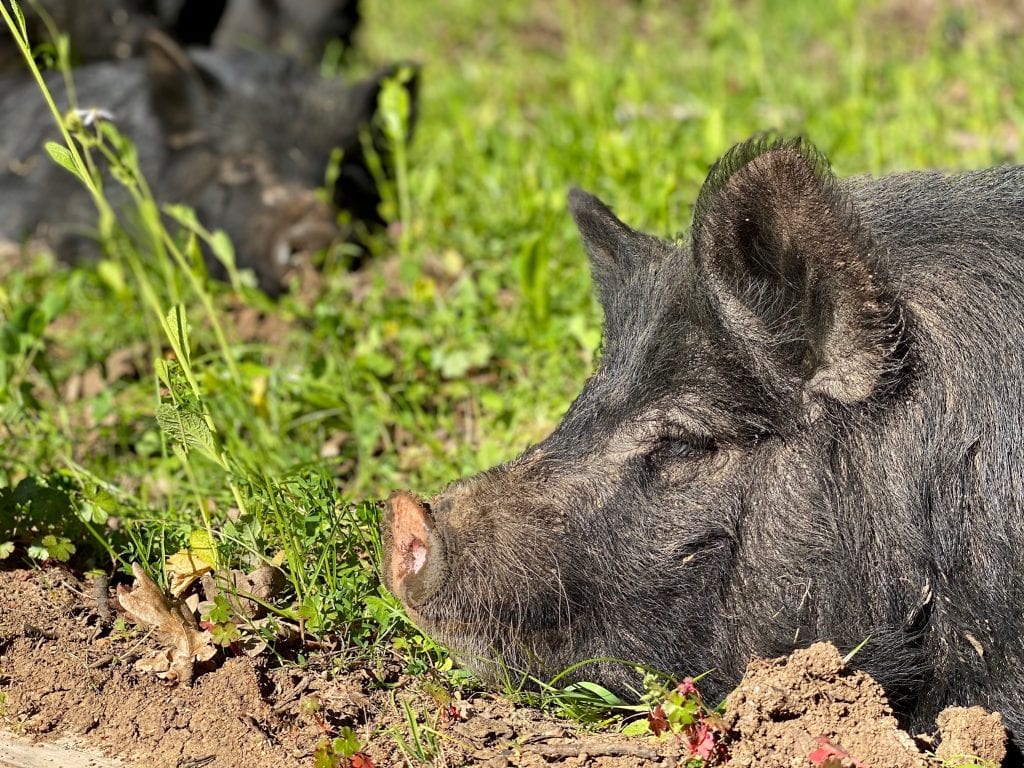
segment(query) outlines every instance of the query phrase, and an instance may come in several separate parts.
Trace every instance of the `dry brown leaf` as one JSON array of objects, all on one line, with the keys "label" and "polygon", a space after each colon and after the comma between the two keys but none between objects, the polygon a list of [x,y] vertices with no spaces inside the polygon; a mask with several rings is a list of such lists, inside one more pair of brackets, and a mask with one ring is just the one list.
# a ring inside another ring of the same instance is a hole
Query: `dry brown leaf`
[{"label": "dry brown leaf", "polygon": [[123,379],[137,377],[139,373],[136,363],[147,358],[149,351],[147,345],[140,343],[116,350],[109,355],[104,362],[106,383],[110,384]]},{"label": "dry brown leaf", "polygon": [[62,394],[65,402],[75,402],[81,399],[88,399],[94,397],[104,391],[107,385],[100,366],[97,364],[90,367],[81,373],[77,373],[68,378],[64,385]]},{"label": "dry brown leaf", "polygon": [[344,431],[335,431],[325,440],[320,449],[320,456],[323,458],[331,458],[339,456],[341,452],[341,447],[351,440],[351,434]]},{"label": "dry brown leaf", "polygon": [[148,576],[138,563],[132,563],[132,570],[137,582],[133,590],[127,590],[120,584],[118,588],[118,600],[121,605],[128,613],[130,618],[141,624],[159,627],[170,616],[170,610],[167,605],[163,593],[159,588]]},{"label": "dry brown leaf", "polygon": [[167,558],[164,564],[164,568],[169,580],[169,587],[172,597],[179,598],[194,582],[213,569],[213,564],[194,550],[185,548]]},{"label": "dry brown leaf", "polygon": [[194,663],[210,660],[218,651],[211,641],[210,633],[199,629],[192,611],[187,604],[167,599],[164,594],[148,576],[138,563],[132,563],[132,569],[137,585],[130,591],[120,585],[118,589],[118,602],[133,621],[156,628],[158,639],[166,648],[138,661],[135,668],[145,672],[151,672],[168,681],[186,684],[192,680]]}]

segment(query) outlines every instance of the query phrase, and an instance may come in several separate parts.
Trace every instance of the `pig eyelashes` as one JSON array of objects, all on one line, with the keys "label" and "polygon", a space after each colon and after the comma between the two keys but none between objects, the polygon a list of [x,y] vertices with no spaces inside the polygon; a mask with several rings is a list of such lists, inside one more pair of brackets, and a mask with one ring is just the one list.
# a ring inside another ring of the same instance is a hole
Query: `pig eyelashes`
[{"label": "pig eyelashes", "polygon": [[717,450],[717,446],[711,438],[689,434],[669,434],[657,438],[649,454],[653,458],[676,460],[693,460],[703,458]]},{"label": "pig eyelashes", "polygon": [[626,456],[642,457],[649,462],[680,460],[696,460],[717,452],[719,444],[707,431],[701,421],[686,413],[658,409],[647,412],[641,417],[625,424],[610,444],[616,447]]}]

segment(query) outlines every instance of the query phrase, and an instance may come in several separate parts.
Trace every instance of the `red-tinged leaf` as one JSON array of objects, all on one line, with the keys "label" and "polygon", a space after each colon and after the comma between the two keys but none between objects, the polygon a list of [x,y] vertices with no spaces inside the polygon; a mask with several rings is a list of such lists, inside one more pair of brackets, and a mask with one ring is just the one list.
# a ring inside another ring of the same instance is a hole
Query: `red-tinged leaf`
[{"label": "red-tinged leaf", "polygon": [[441,707],[440,713],[442,721],[448,723],[452,723],[461,721],[464,719],[458,708],[454,704]]},{"label": "red-tinged leaf", "polygon": [[828,759],[834,757],[841,757],[842,753],[833,745],[831,744],[825,736],[820,736],[816,739],[818,746],[808,754],[808,758],[815,766],[823,766]]},{"label": "red-tinged leaf", "polygon": [[826,762],[830,760],[830,758],[834,757],[833,753],[828,749],[819,747],[813,750],[808,754],[808,758],[812,764],[821,768],[825,766]]},{"label": "red-tinged leaf", "polygon": [[362,752],[356,752],[350,759],[350,764],[351,768],[376,768],[375,762],[369,756]]},{"label": "red-tinged leaf", "polygon": [[667,719],[662,707],[659,703],[648,715],[648,724],[651,731],[655,736],[659,736],[664,732],[670,730],[670,724]]},{"label": "red-tinged leaf", "polygon": [[860,761],[838,746],[834,744],[824,735],[819,735],[816,740],[818,747],[808,754],[808,759],[816,766],[820,768],[866,768],[865,764]]},{"label": "red-tinged leaf", "polygon": [[687,728],[685,732],[687,751],[687,757],[697,756],[704,760],[709,760],[715,752],[717,746],[714,735],[706,723],[701,724]]}]

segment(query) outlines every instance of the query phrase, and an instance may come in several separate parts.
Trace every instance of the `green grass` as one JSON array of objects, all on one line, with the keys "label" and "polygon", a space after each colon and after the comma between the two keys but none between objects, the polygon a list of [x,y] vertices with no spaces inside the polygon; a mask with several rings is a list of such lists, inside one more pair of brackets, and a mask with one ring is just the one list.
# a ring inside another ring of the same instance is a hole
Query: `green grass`
[{"label": "green grass", "polygon": [[[510,458],[551,429],[593,367],[601,326],[583,254],[565,208],[566,190],[575,183],[602,195],[631,225],[669,237],[687,229],[691,206],[709,165],[733,143],[765,129],[806,135],[830,156],[839,175],[925,167],[962,168],[1019,160],[1024,87],[1023,19],[994,19],[995,10],[914,13],[915,2],[632,2],[625,0],[496,3],[489,0],[381,0],[367,4],[361,67],[393,58],[423,63],[420,122],[386,206],[398,236],[378,240],[375,258],[359,273],[348,273],[331,258],[315,298],[296,293],[273,303],[235,279],[232,286],[207,280],[188,232],[160,235],[143,187],[133,182],[151,222],[147,243],[134,242],[114,227],[108,231],[108,257],[73,269],[35,251],[0,263],[0,486],[0,548],[17,559],[48,535],[73,542],[81,565],[123,571],[135,559],[154,569],[198,530],[212,534],[220,562],[248,566],[277,556],[285,561],[294,602],[285,614],[303,619],[310,632],[340,632],[355,658],[395,642],[409,665],[444,664],[443,653],[410,631],[394,601],[378,587],[377,511],[371,502],[402,486],[430,495],[453,479]],[[75,399],[67,396],[88,371],[104,372],[124,349],[138,370]],[[239,339],[240,318],[247,307],[278,323],[273,340]],[[115,136],[90,154],[125,157]]]}]

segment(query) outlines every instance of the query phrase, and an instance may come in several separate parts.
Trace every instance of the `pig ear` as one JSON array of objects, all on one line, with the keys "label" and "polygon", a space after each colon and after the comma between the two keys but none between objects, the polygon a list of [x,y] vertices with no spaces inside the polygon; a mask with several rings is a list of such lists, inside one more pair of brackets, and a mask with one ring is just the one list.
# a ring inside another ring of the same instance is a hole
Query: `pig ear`
[{"label": "pig ear", "polygon": [[703,278],[718,300],[721,314],[767,369],[785,381],[800,376],[807,392],[850,404],[862,400],[875,391],[897,345],[901,318],[895,303],[880,291],[873,243],[861,229],[852,208],[836,184],[825,159],[813,149],[798,141],[750,142],[734,148],[714,166],[697,200],[693,230],[694,251]]},{"label": "pig ear", "polygon": [[601,303],[607,310],[612,298],[619,288],[637,268],[651,257],[657,239],[632,229],[616,217],[609,207],[595,196],[577,188],[571,188],[568,197],[569,209],[578,229],[589,258],[593,280]]},{"label": "pig ear", "polygon": [[169,144],[186,142],[198,128],[201,117],[209,107],[209,88],[185,52],[168,36],[156,30],[152,29],[147,31],[144,41],[144,58],[152,106],[164,129]]}]

